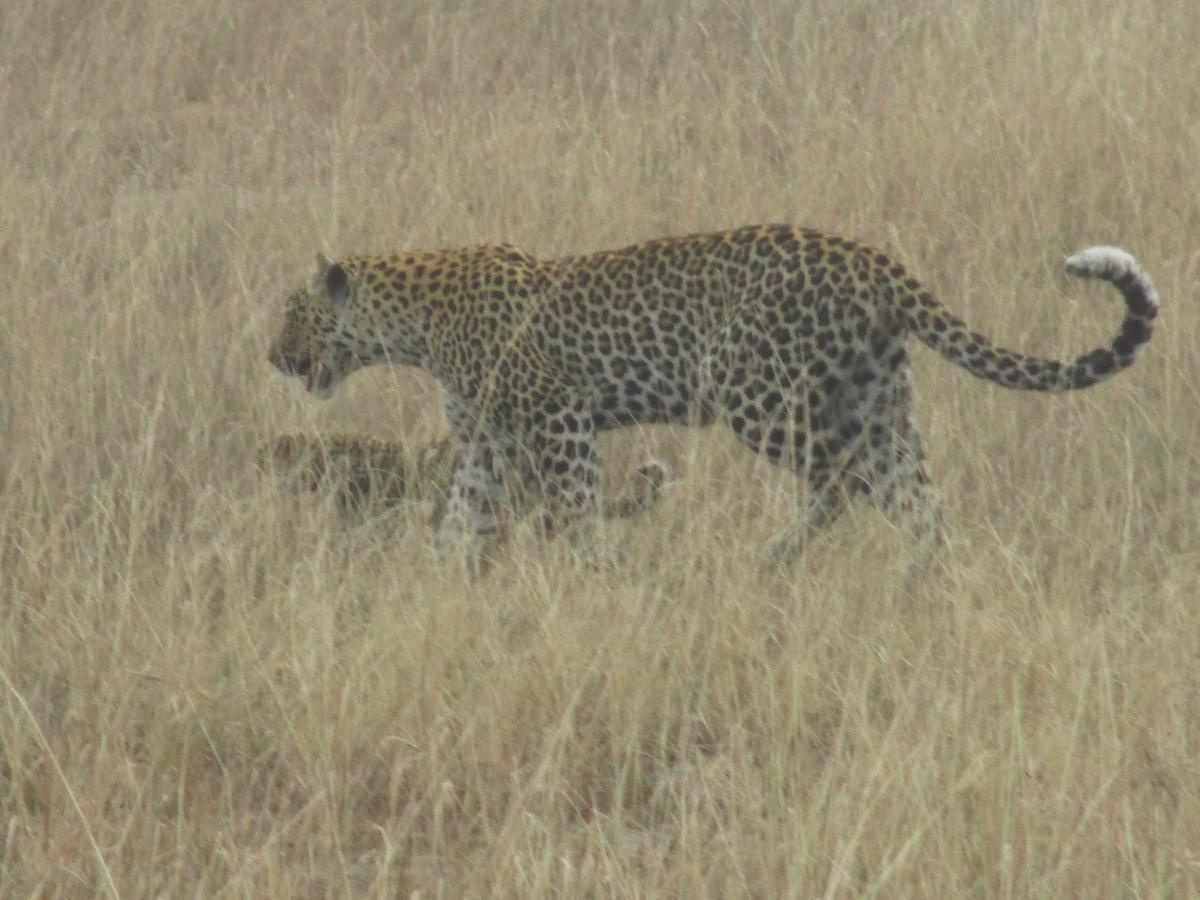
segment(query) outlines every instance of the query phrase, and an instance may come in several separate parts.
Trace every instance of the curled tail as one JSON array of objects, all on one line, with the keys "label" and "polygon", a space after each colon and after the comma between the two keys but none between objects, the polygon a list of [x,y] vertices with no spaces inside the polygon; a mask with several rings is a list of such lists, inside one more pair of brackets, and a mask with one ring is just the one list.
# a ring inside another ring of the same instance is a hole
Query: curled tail
[{"label": "curled tail", "polygon": [[1130,253],[1115,247],[1097,246],[1080,251],[1066,260],[1066,271],[1080,278],[1094,278],[1109,282],[1121,292],[1126,304],[1126,313],[1118,332],[1107,344],[1068,361],[1037,358],[995,347],[986,337],[970,331],[963,322],[940,306],[927,291],[918,291],[899,299],[900,318],[904,328],[945,358],[979,377],[1008,388],[1052,392],[1084,388],[1104,380],[1131,365],[1150,339],[1160,300],[1151,280]]}]

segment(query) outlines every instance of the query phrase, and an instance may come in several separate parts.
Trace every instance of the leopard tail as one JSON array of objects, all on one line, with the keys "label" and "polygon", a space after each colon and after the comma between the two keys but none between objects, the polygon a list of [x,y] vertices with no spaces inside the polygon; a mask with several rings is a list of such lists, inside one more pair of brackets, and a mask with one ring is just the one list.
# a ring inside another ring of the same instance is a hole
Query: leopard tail
[{"label": "leopard tail", "polygon": [[1117,247],[1093,246],[1066,259],[1066,270],[1077,277],[1107,281],[1120,291],[1126,303],[1126,313],[1117,334],[1105,345],[1067,361],[1032,357],[995,346],[985,337],[969,330],[962,321],[940,305],[928,292],[911,286],[896,299],[901,326],[933,350],[976,376],[1008,388],[1034,391],[1057,392],[1086,388],[1110,377],[1133,364],[1150,339],[1161,301],[1151,281],[1133,256]]}]

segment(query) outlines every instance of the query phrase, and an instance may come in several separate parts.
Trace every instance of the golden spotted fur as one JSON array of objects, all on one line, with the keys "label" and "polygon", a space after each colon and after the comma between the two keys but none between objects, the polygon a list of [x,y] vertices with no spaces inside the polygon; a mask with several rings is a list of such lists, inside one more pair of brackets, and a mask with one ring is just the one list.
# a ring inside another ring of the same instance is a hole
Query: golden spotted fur
[{"label": "golden spotted fur", "polygon": [[597,434],[632,423],[727,424],[743,444],[801,475],[809,489],[799,524],[773,541],[772,555],[782,559],[801,549],[809,533],[835,519],[848,496],[866,496],[887,514],[910,525],[926,559],[941,539],[940,513],[923,464],[920,438],[912,412],[908,340],[911,336],[970,373],[1001,386],[1040,391],[1062,391],[1094,385],[1130,365],[1150,338],[1159,298],[1135,259],[1117,248],[1095,247],[1069,258],[1066,269],[1076,276],[1106,280],[1119,290],[1127,307],[1120,328],[1107,344],[1068,361],[1040,359],[997,347],[942,306],[900,263],[860,243],[807,229],[775,225],[643,242],[620,250],[542,261],[512,246],[498,245],[320,261],[314,279],[287,300],[283,327],[268,353],[271,363],[286,373],[304,377],[311,393],[326,397],[352,370],[383,362],[423,367],[441,383],[460,450],[438,543],[476,554],[479,538],[496,528],[493,511],[506,494],[501,467],[542,492],[562,518],[578,522],[599,505]]}]

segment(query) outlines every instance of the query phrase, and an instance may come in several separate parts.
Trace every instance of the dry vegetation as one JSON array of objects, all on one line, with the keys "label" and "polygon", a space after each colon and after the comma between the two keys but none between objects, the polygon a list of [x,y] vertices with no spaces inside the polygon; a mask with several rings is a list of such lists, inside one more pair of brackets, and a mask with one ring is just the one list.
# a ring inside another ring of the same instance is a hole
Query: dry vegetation
[{"label": "dry vegetation", "polygon": [[[1200,889],[1200,465],[1197,163],[1200,159],[1200,11],[1193,0],[777,2],[442,4],[11,0],[0,11],[0,443],[0,896],[249,896],[1195,896]],[[519,530],[486,580],[471,586],[435,563],[428,526],[340,528],[329,497],[283,498],[256,474],[255,447],[274,432],[365,430],[421,442],[445,430],[434,385],[408,370],[364,372],[324,406],[269,370],[263,356],[285,291],[310,273],[313,255],[509,239],[543,255],[598,249],[650,236],[773,220],[819,225],[898,252],[951,307],[1006,344],[1041,353],[1075,353],[1110,335],[1121,313],[1116,292],[1061,275],[1062,255],[1092,243],[1121,243],[1143,260],[1168,304],[1150,351],[1132,371],[1098,389],[1059,399],[1009,393],[984,385],[917,349],[919,403],[934,475],[948,499],[952,545],[946,565],[909,594],[896,587],[904,546],[869,509],[850,514],[786,577],[760,571],[760,545],[789,513],[795,486],[718,432],[640,429],[607,440],[609,470],[624,471],[648,449],[668,459],[682,478],[649,516],[607,526],[629,567],[600,573],[573,565],[560,546]]]}]

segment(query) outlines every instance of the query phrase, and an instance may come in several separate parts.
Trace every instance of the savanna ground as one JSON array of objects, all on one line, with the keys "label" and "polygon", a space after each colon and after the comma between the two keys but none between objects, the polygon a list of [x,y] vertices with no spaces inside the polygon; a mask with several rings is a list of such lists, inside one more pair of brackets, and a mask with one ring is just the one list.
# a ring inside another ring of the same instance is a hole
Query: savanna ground
[{"label": "savanna ground", "polygon": [[[286,3],[12,2],[0,10],[0,530],[0,896],[236,896],[1193,896],[1200,891],[1200,327],[1197,164],[1200,160],[1200,10],[1192,0],[695,3]],[[254,469],[255,445],[277,431],[366,431],[421,443],[445,431],[436,386],[409,370],[363,372],[325,405],[269,369],[263,357],[285,293],[311,274],[314,256],[507,240],[548,256],[764,220],[812,225],[866,240],[902,257],[950,307],[1009,347],[1071,355],[1108,338],[1122,314],[1116,291],[1065,277],[1062,256],[1095,242],[1125,245],[1148,267],[1166,302],[1157,335],[1140,364],[1111,383],[1068,397],[1027,396],[989,387],[916,348],[917,399],[934,477],[948,500],[951,545],[944,566],[910,592],[899,586],[905,543],[870,509],[848,515],[787,574],[762,570],[761,545],[792,511],[796,485],[716,431],[645,429],[605,437],[610,478],[652,450],[681,475],[654,513],[607,527],[628,568],[596,572],[521,529],[475,585],[438,565],[421,511],[347,527],[327,497],[285,497]]]}]

